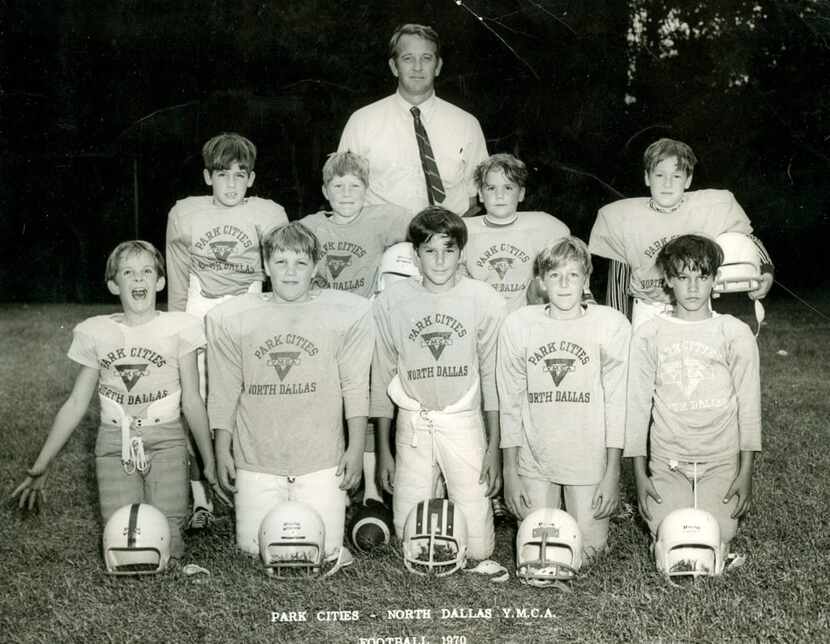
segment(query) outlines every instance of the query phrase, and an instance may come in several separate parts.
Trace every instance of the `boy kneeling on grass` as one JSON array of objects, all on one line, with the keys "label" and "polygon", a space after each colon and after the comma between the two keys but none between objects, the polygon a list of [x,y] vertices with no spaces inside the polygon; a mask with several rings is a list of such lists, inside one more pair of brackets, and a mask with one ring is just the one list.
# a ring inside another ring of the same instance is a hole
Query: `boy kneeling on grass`
[{"label": "boy kneeling on grass", "polygon": [[[370,300],[347,292],[312,286],[323,253],[315,235],[298,221],[271,230],[263,239],[264,268],[272,283],[272,293],[248,293],[213,308],[207,313],[208,361],[211,367],[209,414],[215,437],[218,474],[222,487],[235,493],[237,547],[248,553],[259,555],[259,529],[264,516],[282,501],[299,501],[313,507],[324,520],[326,559],[333,560],[341,554],[345,518],[346,492],[360,481],[369,401],[369,369],[375,339]],[[344,445],[343,411],[348,429],[348,447]]]},{"label": "boy kneeling on grass", "polygon": [[541,288],[550,304],[521,307],[508,316],[500,332],[497,367],[503,451],[505,499],[510,510],[521,520],[538,508],[561,508],[563,495],[565,509],[576,520],[582,534],[584,555],[589,557],[606,549],[610,517],[617,507],[620,464],[625,432],[626,390],[630,325],[626,317],[611,307],[583,303],[582,297],[593,267],[586,243],[574,237],[567,237],[540,251],[534,262]]},{"label": "boy kneeling on grass", "polygon": [[633,457],[640,512],[655,539],[662,520],[673,510],[695,506],[695,487],[697,507],[712,514],[719,524],[722,559],[726,559],[731,540],[736,536],[738,519],[746,513],[751,503],[754,453],[761,450],[761,423],[759,357],[757,343],[749,326],[732,316],[712,312],[710,301],[714,278],[724,255],[715,241],[699,235],[682,235],[663,247],[656,260],[657,267],[665,276],[667,288],[674,302],[673,312],[658,314],[634,330],[630,355],[625,456]]},{"label": "boy kneeling on grass", "polygon": [[216,484],[214,463],[204,402],[199,391],[196,351],[204,346],[205,338],[200,321],[187,313],[156,311],[156,296],[165,286],[164,264],[160,252],[146,241],[128,241],[116,246],[106,262],[106,282],[111,293],[119,297],[123,312],[89,318],[75,327],[68,357],[81,365],[72,392],[59,411],[39,455],[12,496],[19,497],[19,508],[34,508],[42,496],[50,463],[68,440],[86,412],[93,394],[98,391],[101,407],[100,425],[95,449],[97,478],[102,520],[105,525],[115,511],[126,504],[146,503],[154,506],[167,517],[171,534],[171,557],[178,559],[185,553],[181,532],[188,513],[188,458],[185,429],[180,418],[184,414],[202,458],[206,479],[223,500],[228,501]]}]

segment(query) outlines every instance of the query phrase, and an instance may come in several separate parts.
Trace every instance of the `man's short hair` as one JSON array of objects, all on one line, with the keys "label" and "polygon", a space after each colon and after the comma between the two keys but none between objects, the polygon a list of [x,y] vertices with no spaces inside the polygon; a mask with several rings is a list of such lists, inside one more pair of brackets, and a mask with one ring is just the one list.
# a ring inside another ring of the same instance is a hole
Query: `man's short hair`
[{"label": "man's short hair", "polygon": [[698,159],[689,145],[683,142],[667,138],[661,138],[648,146],[645,151],[643,158],[644,168],[646,172],[652,171],[659,163],[667,158],[677,157],[678,169],[685,171],[688,175],[692,175]]},{"label": "man's short hair", "polygon": [[331,153],[324,165],[322,170],[323,184],[327,185],[332,179],[350,174],[354,175],[362,181],[365,186],[368,186],[369,176],[369,162],[367,158],[350,151]]},{"label": "man's short hair", "polygon": [[440,38],[438,34],[432,27],[424,25],[411,23],[407,23],[398,27],[390,38],[388,50],[389,58],[393,59],[396,58],[398,44],[402,36],[407,35],[412,35],[420,37],[435,44],[436,48],[436,57],[441,58],[441,47]]},{"label": "man's short hair", "polygon": [[272,228],[264,237],[262,242],[263,248],[263,258],[265,262],[269,261],[276,251],[288,251],[307,255],[313,263],[319,262],[322,256],[322,251],[320,243],[316,235],[304,225],[298,222],[292,222]]},{"label": "man's short hair", "polygon": [[465,247],[468,237],[467,229],[461,217],[445,208],[440,206],[429,206],[417,214],[411,221],[408,229],[407,240],[412,243],[416,252],[422,244],[428,243],[433,236],[443,234],[448,236],[453,241],[460,251]]},{"label": "man's short hair", "polygon": [[700,235],[689,234],[677,237],[664,246],[657,255],[656,266],[663,274],[666,279],[677,277],[681,270],[698,270],[702,276],[715,275],[718,269],[723,262],[723,252],[721,248],[713,239]]},{"label": "man's short hair", "polygon": [[540,251],[534,262],[534,274],[543,279],[546,274],[565,262],[572,260],[581,265],[586,276],[590,276],[593,269],[590,252],[587,245],[580,239],[574,236],[568,236]]},{"label": "man's short hair", "polygon": [[202,149],[202,153],[205,169],[211,172],[230,169],[234,162],[238,163],[240,168],[249,172],[254,170],[257,153],[255,145],[247,138],[236,133],[225,132],[211,138],[205,143]]},{"label": "man's short hair", "polygon": [[156,272],[159,278],[165,277],[165,269],[164,258],[158,249],[152,244],[146,241],[140,240],[130,240],[118,244],[108,257],[105,269],[105,281],[109,281],[114,280],[118,272],[120,264],[123,258],[127,256],[139,254],[146,251],[154,260]]},{"label": "man's short hair", "polygon": [[528,172],[526,164],[513,155],[506,153],[500,153],[491,155],[477,166],[474,173],[474,180],[476,185],[479,190],[483,190],[486,180],[486,176],[489,172],[501,170],[507,179],[515,183],[520,187],[525,187],[527,182]]}]

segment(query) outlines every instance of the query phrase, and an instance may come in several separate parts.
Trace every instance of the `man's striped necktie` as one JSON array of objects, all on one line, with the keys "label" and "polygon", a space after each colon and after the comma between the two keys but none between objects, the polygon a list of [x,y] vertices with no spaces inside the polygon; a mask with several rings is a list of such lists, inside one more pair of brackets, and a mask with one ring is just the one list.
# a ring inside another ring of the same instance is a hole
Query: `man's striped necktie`
[{"label": "man's striped necktie", "polygon": [[410,110],[414,118],[414,125],[416,137],[418,144],[421,161],[426,181],[427,192],[430,205],[442,203],[445,198],[445,194],[443,185],[433,153],[431,145],[426,131],[420,118],[420,110],[416,105]]}]

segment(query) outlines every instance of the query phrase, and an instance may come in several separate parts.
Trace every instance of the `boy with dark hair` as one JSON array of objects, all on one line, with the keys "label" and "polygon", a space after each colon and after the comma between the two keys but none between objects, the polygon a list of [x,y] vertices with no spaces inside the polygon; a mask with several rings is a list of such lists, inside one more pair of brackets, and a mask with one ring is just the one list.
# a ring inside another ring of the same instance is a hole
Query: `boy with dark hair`
[{"label": "boy with dark hair", "polygon": [[[498,403],[495,380],[496,346],[499,328],[505,314],[505,303],[487,284],[460,275],[456,270],[468,238],[463,219],[442,207],[430,207],[417,214],[409,225],[408,239],[414,246],[421,278],[412,277],[392,284],[376,299],[374,312],[378,333],[372,368],[371,415],[378,418],[378,469],[382,486],[393,495],[393,513],[396,532],[400,539],[407,514],[419,501],[433,496],[439,473],[443,475],[450,498],[465,515],[469,531],[469,551],[471,558],[486,559],[494,549],[493,515],[489,498],[498,492],[501,482],[499,456]],[[396,457],[391,454],[390,435],[394,404],[398,407],[395,441]]]},{"label": "boy with dark hair", "polygon": [[[750,235],[752,228],[747,215],[728,190],[707,190],[689,191],[697,158],[691,148],[681,141],[664,138],[650,144],[644,154],[644,180],[651,196],[618,200],[600,209],[590,236],[589,247],[592,253],[612,260],[607,301],[619,310],[627,311],[627,296],[633,296],[632,324],[635,329],[644,321],[670,308],[670,299],[664,288],[664,278],[655,262],[659,250],[672,239],[683,234],[702,234],[713,239],[724,233],[735,232]],[[751,299],[760,299],[766,296],[773,283],[773,266],[768,254],[759,240],[752,237],[761,258],[760,267],[762,275],[758,287],[748,293]]]},{"label": "boy with dark hair", "polygon": [[[208,356],[213,382],[208,401],[211,426],[215,431],[218,477],[223,487],[235,493],[236,533],[239,549],[259,555],[259,528],[263,518],[278,503],[289,500],[301,501],[317,510],[325,523],[326,557],[333,560],[341,554],[347,490],[360,481],[368,407],[369,371],[375,335],[369,300],[346,292],[313,287],[313,279],[323,254],[316,236],[296,221],[273,230],[263,238],[265,270],[272,283],[272,293],[247,293],[212,309],[207,316]],[[344,413],[348,432],[348,448],[344,447]]]},{"label": "boy with dark hair", "polygon": [[[213,190],[211,195],[189,197],[177,202],[168,215],[166,246],[169,280],[168,310],[185,311],[202,319],[209,309],[230,297],[248,292],[261,292],[264,278],[260,243],[265,233],[288,220],[284,209],[273,201],[245,196],[255,179],[256,148],[250,140],[236,133],[222,133],[208,140],[202,148],[204,181]],[[191,487],[194,507],[189,523],[190,528],[202,528],[213,520],[213,504],[202,485],[198,462],[193,458],[191,470]],[[207,389],[204,354],[200,353],[198,362],[201,394],[206,397]]]},{"label": "boy with dark hair", "polygon": [[[542,249],[569,235],[569,229],[563,222],[545,212],[518,212],[518,206],[524,199],[528,172],[524,163],[511,154],[494,154],[476,168],[474,179],[486,214],[464,219],[469,235],[463,266],[470,277],[487,282],[505,299],[511,311],[528,304],[528,297],[534,277],[533,269],[534,259]],[[537,297],[531,294],[532,304]]]},{"label": "boy with dark hair", "polygon": [[550,304],[524,307],[508,315],[499,336],[497,379],[499,390],[505,497],[508,507],[520,520],[539,508],[560,508],[563,495],[565,508],[577,522],[581,532],[585,554],[589,556],[606,549],[610,517],[617,505],[621,453],[624,446],[626,380],[630,325],[624,316],[610,307],[583,303],[582,295],[591,275],[591,258],[585,243],[574,237],[568,237],[543,250],[535,259],[536,272]]},{"label": "boy with dark hair", "polygon": [[102,519],[104,526],[115,511],[126,504],[149,503],[165,514],[171,531],[171,556],[180,559],[184,552],[182,533],[188,508],[186,432],[180,418],[183,412],[201,454],[206,478],[216,490],[214,461],[204,403],[199,393],[196,353],[205,343],[201,321],[182,312],[163,313],[156,310],[156,295],[165,285],[164,264],[160,252],[148,242],[138,240],[120,243],[107,259],[105,278],[110,292],[119,297],[123,312],[91,317],[75,327],[69,357],[80,366],[72,392],[58,413],[39,456],[12,496],[20,495],[19,506],[33,508],[42,493],[50,464],[84,416],[93,395],[97,390],[102,411],[95,449],[97,480]]},{"label": "boy with dark hair", "polygon": [[751,500],[754,453],[761,450],[760,381],[758,347],[749,326],[730,315],[719,315],[711,310],[710,299],[715,275],[723,257],[720,247],[708,237],[684,234],[662,247],[655,261],[675,305],[672,312],[657,315],[634,330],[630,355],[625,456],[633,457],[640,511],[655,538],[661,521],[673,510],[694,506],[694,483],[698,507],[714,515],[720,527],[723,557],[736,533],[739,518],[747,512]]}]

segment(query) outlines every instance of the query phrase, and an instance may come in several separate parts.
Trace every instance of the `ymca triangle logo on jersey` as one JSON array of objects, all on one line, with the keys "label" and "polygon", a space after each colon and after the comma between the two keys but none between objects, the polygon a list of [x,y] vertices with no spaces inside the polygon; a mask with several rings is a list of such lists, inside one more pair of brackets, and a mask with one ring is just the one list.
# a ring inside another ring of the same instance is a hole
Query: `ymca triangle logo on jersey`
[{"label": "ymca triangle logo on jersey", "polygon": [[337,279],[345,267],[349,265],[351,261],[351,256],[347,254],[339,255],[334,255],[326,253],[325,257],[326,265],[330,274],[333,279]]},{"label": "ymca triangle logo on jersey", "polygon": [[281,381],[283,381],[293,366],[301,363],[299,358],[300,352],[273,352],[269,353],[270,360],[266,364],[273,367]]},{"label": "ymca triangle logo on jersey", "polygon": [[120,376],[128,392],[137,384],[141,377],[147,374],[148,363],[143,363],[141,364],[124,364],[114,365]]},{"label": "ymca triangle logo on jersey", "polygon": [[215,258],[220,261],[227,261],[237,244],[238,243],[234,240],[222,241],[218,240],[208,243]]},{"label": "ymca triangle logo on jersey", "polygon": [[515,261],[514,258],[504,257],[498,257],[489,260],[489,264],[496,272],[501,280],[503,280],[508,271],[513,267]]},{"label": "ymca triangle logo on jersey", "polygon": [[450,337],[453,333],[450,331],[430,332],[421,334],[422,341],[421,346],[429,349],[436,361],[439,360],[441,355],[446,347],[452,345],[452,341]]},{"label": "ymca triangle logo on jersey", "polygon": [[674,384],[681,390],[687,399],[692,397],[695,393],[700,383],[709,377],[709,368],[705,362],[688,356],[682,357],[675,361],[667,361],[661,365],[661,373],[663,381],[668,384]]},{"label": "ymca triangle logo on jersey", "polygon": [[544,370],[550,374],[554,384],[558,387],[569,372],[575,371],[574,364],[576,360],[574,359],[560,358],[550,358],[544,360],[545,364]]}]

